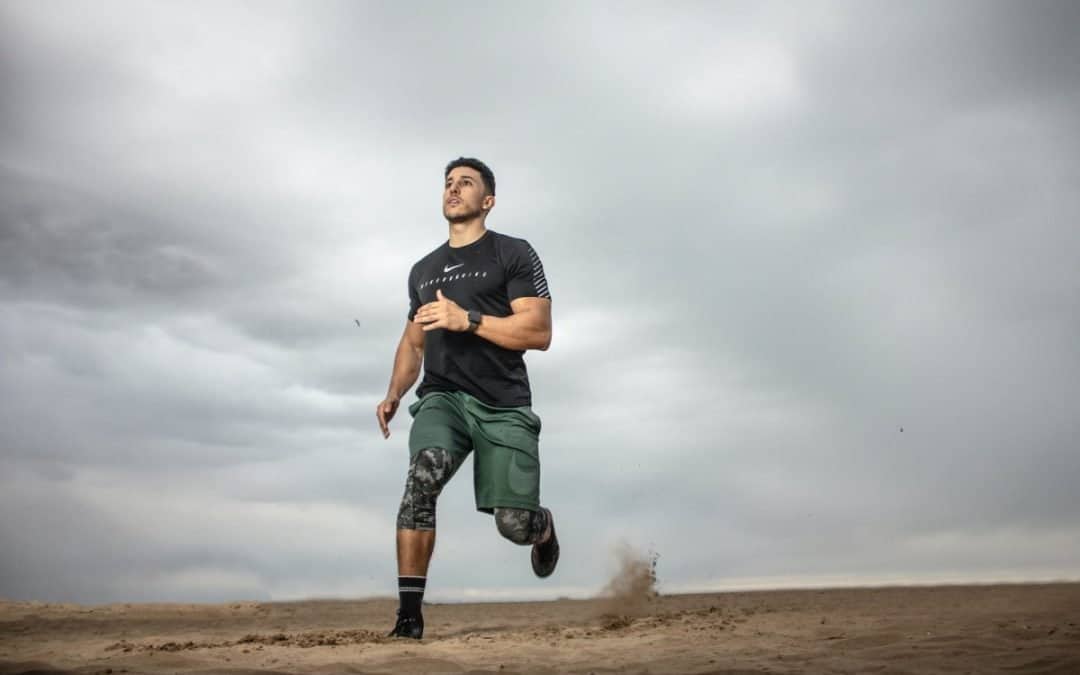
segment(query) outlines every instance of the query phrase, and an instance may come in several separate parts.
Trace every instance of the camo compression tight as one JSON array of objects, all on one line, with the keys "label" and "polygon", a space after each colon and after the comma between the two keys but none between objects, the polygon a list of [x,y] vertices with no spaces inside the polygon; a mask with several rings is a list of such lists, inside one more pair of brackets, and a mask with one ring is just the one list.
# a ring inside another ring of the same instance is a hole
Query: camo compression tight
[{"label": "camo compression tight", "polygon": [[[397,529],[424,530],[435,530],[436,499],[456,471],[451,454],[443,448],[426,448],[419,451],[411,461],[397,520]],[[505,507],[497,507],[494,514],[498,531],[505,538],[517,544],[526,545],[538,541],[547,528],[547,512]]]}]

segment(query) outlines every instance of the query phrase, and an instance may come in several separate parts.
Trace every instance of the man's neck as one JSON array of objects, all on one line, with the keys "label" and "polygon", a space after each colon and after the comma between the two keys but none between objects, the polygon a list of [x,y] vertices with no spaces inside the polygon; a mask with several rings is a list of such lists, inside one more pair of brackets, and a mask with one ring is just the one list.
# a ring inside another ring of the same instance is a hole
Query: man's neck
[{"label": "man's neck", "polygon": [[458,248],[466,246],[480,239],[486,233],[486,227],[483,219],[476,219],[463,222],[449,224],[449,245],[453,248]]}]

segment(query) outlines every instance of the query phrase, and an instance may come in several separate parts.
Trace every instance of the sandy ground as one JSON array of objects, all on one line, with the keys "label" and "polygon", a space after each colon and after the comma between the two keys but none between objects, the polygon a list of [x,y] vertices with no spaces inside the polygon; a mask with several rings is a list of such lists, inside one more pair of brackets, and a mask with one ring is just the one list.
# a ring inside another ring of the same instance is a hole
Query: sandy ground
[{"label": "sandy ground", "polygon": [[772,591],[660,596],[643,601],[582,600],[524,603],[426,605],[426,638],[421,642],[385,638],[397,604],[392,600],[208,604],[120,604],[96,606],[0,601],[0,673],[438,673],[957,673],[1080,674],[1080,584]]}]

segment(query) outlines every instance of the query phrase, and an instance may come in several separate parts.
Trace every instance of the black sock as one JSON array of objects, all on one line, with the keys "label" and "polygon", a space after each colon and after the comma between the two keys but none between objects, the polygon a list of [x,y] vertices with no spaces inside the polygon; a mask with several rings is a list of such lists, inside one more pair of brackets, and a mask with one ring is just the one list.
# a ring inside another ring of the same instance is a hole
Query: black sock
[{"label": "black sock", "polygon": [[398,576],[400,608],[400,615],[404,617],[420,617],[421,609],[424,591],[426,586],[426,577],[418,576]]}]

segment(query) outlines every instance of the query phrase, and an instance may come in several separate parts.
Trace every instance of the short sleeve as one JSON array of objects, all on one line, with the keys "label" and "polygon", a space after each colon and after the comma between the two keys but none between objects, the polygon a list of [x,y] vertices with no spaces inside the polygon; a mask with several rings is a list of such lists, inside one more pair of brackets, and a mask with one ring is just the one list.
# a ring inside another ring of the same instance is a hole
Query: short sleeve
[{"label": "short sleeve", "polygon": [[408,315],[408,320],[413,321],[416,313],[421,305],[419,294],[416,281],[416,271],[415,268],[409,273],[408,286],[408,293],[410,305]]},{"label": "short sleeve", "polygon": [[537,253],[527,241],[519,240],[511,248],[510,256],[507,262],[507,290],[509,301],[522,297],[530,297],[551,298],[547,281],[541,261]]}]

